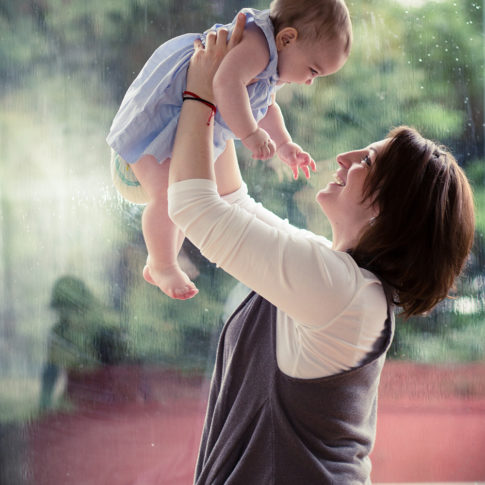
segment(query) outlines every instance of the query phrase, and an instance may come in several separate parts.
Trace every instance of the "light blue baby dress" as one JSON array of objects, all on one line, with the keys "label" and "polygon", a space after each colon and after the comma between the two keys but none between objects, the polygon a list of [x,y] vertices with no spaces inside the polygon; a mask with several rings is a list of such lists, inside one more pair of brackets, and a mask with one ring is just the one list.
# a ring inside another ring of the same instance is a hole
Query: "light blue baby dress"
[{"label": "light blue baby dress", "polygon": [[[144,154],[153,155],[160,163],[171,156],[178,121],[182,104],[182,94],[186,87],[186,74],[189,62],[194,50],[193,44],[195,39],[200,38],[205,39],[208,30],[203,34],[191,33],[179,36],[164,43],[154,52],[128,90],[113,121],[107,140],[113,151],[130,164],[135,162]],[[253,22],[262,30],[268,42],[270,57],[267,67],[257,76],[258,81],[247,87],[254,119],[258,121],[265,116],[278,80],[277,69],[277,54],[272,23],[269,17],[269,10],[262,11],[246,8],[241,11],[246,15],[246,24]],[[214,160],[224,151],[227,140],[236,138],[217,111],[215,118],[214,137]],[[231,35],[236,19],[225,26]],[[210,30],[218,29],[224,25],[216,24]]]}]

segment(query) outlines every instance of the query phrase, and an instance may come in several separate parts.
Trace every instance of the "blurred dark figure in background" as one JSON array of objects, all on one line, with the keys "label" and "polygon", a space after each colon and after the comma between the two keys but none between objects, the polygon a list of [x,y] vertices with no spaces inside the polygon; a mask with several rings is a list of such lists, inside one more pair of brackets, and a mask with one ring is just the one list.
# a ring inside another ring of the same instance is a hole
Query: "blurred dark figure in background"
[{"label": "blurred dark figure in background", "polygon": [[95,297],[82,280],[72,276],[63,276],[56,281],[53,287],[50,306],[58,313],[58,320],[51,330],[48,341],[47,359],[42,374],[40,401],[40,410],[47,410],[53,406],[54,391],[59,378],[68,375],[71,370],[90,370],[105,364],[112,365],[121,362],[126,356],[126,346],[118,314],[104,305]]}]

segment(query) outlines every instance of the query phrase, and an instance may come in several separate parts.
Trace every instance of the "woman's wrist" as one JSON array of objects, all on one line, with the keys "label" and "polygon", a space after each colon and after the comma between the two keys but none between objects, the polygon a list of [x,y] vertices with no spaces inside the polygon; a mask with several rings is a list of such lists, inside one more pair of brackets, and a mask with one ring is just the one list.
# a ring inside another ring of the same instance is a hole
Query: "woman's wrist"
[{"label": "woman's wrist", "polygon": [[199,97],[209,102],[215,106],[216,104],[214,92],[212,86],[212,82],[208,83],[208,80],[200,79],[196,82],[187,82],[186,92],[190,92],[195,94]]},{"label": "woman's wrist", "polygon": [[217,111],[217,109],[214,103],[210,102],[210,101],[199,96],[195,93],[187,90],[183,92],[183,101],[193,101],[198,102],[210,108],[211,112],[206,125],[210,125],[211,120],[215,115]]},{"label": "woman's wrist", "polygon": [[187,179],[213,179],[213,132],[212,112],[211,108],[202,103],[195,100],[186,100],[183,103],[180,115],[172,153],[169,176],[169,185]]},{"label": "woman's wrist", "polygon": [[213,81],[216,71],[211,62],[204,62],[204,58],[205,50],[199,39],[196,43],[195,53],[191,60],[187,73],[186,90],[195,93],[200,97],[214,104],[215,104],[215,98],[213,86]]}]

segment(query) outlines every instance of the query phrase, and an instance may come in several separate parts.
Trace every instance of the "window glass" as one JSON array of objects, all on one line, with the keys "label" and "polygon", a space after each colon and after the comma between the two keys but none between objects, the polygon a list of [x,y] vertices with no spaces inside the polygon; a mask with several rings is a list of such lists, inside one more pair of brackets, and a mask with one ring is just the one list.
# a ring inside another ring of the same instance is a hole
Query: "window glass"
[{"label": "window glass", "polygon": [[[122,200],[112,185],[106,134],[126,90],[157,45],[184,32],[200,32],[217,22],[227,24],[241,7],[268,8],[268,2],[175,0],[2,0],[0,10],[0,482],[8,484],[191,484],[219,332],[225,320],[248,291],[204,258],[187,240],[179,261],[197,283],[200,293],[189,301],[173,301],[142,279],[146,251],[141,232],[142,207]],[[384,137],[391,127],[406,123],[450,147],[472,182],[477,206],[477,228],[473,253],[454,294],[426,318],[398,319],[396,336],[382,377],[376,446],[373,455],[373,482],[471,482],[485,478],[482,450],[485,437],[485,315],[484,303],[485,163],[483,2],[468,0],[348,0],[354,31],[352,54],[344,68],[335,75],[316,80],[312,86],[286,86],[276,95],[293,139],[317,159],[318,171],[308,180],[293,181],[287,168],[275,159],[268,162],[253,161],[244,146],[237,146],[241,168],[251,194],[268,208],[297,225],[331,237],[329,226],[314,200],[315,192],[332,178],[337,153],[364,146]]]}]

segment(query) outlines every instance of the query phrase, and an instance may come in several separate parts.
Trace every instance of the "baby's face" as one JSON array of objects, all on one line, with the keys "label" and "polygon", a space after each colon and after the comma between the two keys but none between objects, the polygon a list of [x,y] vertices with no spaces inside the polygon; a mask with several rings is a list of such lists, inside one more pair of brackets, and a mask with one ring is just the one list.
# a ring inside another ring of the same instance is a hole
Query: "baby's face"
[{"label": "baby's face", "polygon": [[283,45],[278,51],[278,64],[279,84],[291,83],[311,85],[316,77],[320,77],[327,76],[336,72],[344,65],[348,57],[343,51],[338,42],[321,42],[313,43],[297,40]]}]

